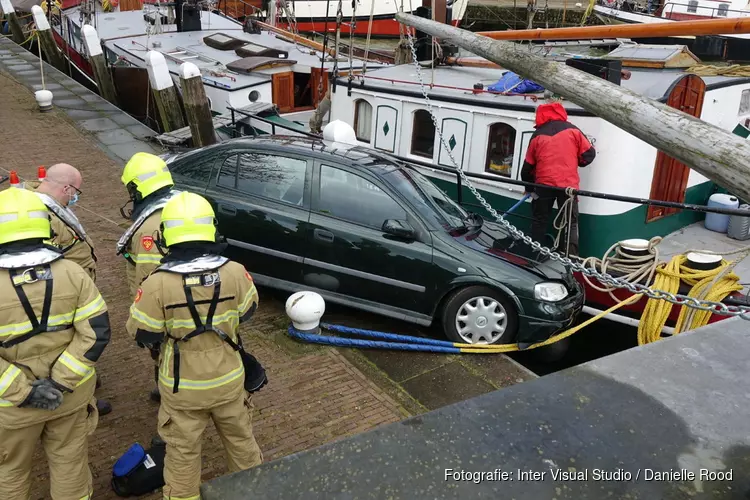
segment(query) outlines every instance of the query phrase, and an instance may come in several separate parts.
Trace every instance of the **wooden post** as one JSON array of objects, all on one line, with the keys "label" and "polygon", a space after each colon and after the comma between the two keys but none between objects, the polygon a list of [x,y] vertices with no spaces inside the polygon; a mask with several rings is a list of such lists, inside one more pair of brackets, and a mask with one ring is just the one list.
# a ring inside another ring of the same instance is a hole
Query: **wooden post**
[{"label": "wooden post", "polygon": [[208,146],[217,142],[212,115],[199,69],[195,64],[187,62],[180,65],[180,79],[185,109],[193,140],[193,146],[198,147]]},{"label": "wooden post", "polygon": [[24,35],[22,27],[13,7],[10,0],[0,0],[0,6],[9,24],[11,31],[13,41],[22,46],[26,39]]},{"label": "wooden post", "polygon": [[31,6],[31,11],[38,33],[38,42],[43,50],[48,62],[61,72],[65,73],[67,69],[64,58],[57,45],[54,40],[49,22],[42,8],[37,5]]},{"label": "wooden post", "polygon": [[108,67],[97,32],[92,25],[84,24],[81,30],[82,36],[93,71],[96,83],[98,87],[100,95],[108,101],[116,105],[117,101],[116,92],[111,73]]},{"label": "wooden post", "polygon": [[463,30],[404,13],[396,13],[398,21],[449,42],[536,82],[669,155],[742,198],[750,200],[750,142],[720,128],[629,90],[556,61],[543,58],[517,47],[514,43],[494,40]]},{"label": "wooden post", "polygon": [[179,97],[167,65],[166,60],[161,52],[149,51],[146,55],[146,64],[151,88],[154,98],[159,116],[160,122],[163,132],[169,132],[186,127],[180,104]]}]

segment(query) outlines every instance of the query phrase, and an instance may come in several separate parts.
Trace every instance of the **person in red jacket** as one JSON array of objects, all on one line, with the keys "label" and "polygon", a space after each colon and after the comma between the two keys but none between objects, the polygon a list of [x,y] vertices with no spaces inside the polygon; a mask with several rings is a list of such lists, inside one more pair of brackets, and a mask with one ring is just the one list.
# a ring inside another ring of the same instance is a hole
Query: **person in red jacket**
[{"label": "person in red jacket", "polygon": [[[578,167],[584,167],[590,164],[596,156],[595,149],[583,133],[574,125],[567,121],[568,117],[566,110],[559,102],[540,104],[536,112],[536,129],[530,141],[520,177],[525,181],[561,188],[569,188],[579,189],[579,180]],[[546,245],[545,237],[555,202],[559,210],[568,197],[563,190],[527,187],[526,192],[533,192],[532,207],[533,220],[530,237]],[[561,250],[565,249],[564,245],[568,240],[568,229],[570,233],[568,253],[578,255],[578,201],[576,196],[572,201],[572,219],[561,236]]]}]

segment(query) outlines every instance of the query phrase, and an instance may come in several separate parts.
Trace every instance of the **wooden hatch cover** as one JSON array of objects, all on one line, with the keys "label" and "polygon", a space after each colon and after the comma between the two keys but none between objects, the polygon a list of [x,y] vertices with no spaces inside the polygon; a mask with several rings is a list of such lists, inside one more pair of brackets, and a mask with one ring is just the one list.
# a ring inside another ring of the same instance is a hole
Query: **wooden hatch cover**
[{"label": "wooden hatch cover", "polygon": [[203,38],[203,42],[208,46],[215,49],[225,51],[234,50],[246,44],[247,40],[242,40],[223,33],[217,33],[210,35]]},{"label": "wooden hatch cover", "polygon": [[297,61],[285,59],[278,59],[270,57],[246,57],[225,65],[230,70],[239,73],[250,73],[255,70],[267,69],[282,66],[290,66],[296,64]]},{"label": "wooden hatch cover", "polygon": [[271,48],[265,48],[260,46],[247,44],[243,44],[243,46],[235,50],[236,54],[241,57],[268,57],[278,59],[288,59],[288,52],[282,50]]}]

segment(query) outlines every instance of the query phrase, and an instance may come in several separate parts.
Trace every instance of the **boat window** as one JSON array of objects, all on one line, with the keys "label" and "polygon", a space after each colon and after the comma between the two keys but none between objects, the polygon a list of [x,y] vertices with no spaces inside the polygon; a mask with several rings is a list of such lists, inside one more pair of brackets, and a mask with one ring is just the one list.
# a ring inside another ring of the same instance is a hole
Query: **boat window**
[{"label": "boat window", "polygon": [[412,132],[411,148],[410,150],[411,154],[420,156],[432,159],[434,151],[435,129],[430,112],[426,110],[417,110],[414,114]]},{"label": "boat window", "polygon": [[729,4],[720,4],[718,8],[718,16],[726,17],[728,16]]},{"label": "boat window", "polygon": [[372,118],[372,107],[369,102],[363,99],[359,99],[355,101],[354,123],[354,127],[356,134],[356,138],[361,141],[370,142],[371,140]]},{"label": "boat window", "polygon": [[489,129],[488,148],[486,158],[486,162],[485,171],[491,173],[500,175],[510,177],[513,163],[516,137],[516,129],[505,123],[493,123]]},{"label": "boat window", "polygon": [[750,88],[742,91],[740,104],[739,109],[739,115],[742,115],[750,113]]},{"label": "boat window", "polygon": [[380,230],[384,222],[389,219],[406,220],[407,216],[406,211],[386,193],[377,186],[362,177],[334,167],[323,165],[321,169],[320,180],[320,212],[354,223]]},{"label": "boat window", "polygon": [[[305,189],[305,181],[307,166],[307,162],[303,160],[282,156],[257,153],[242,153],[239,159],[236,189],[245,193],[299,206],[302,206]],[[218,182],[221,183],[221,171]]]},{"label": "boat window", "polygon": [[697,0],[691,0],[688,2],[687,11],[689,13],[695,13],[697,12],[698,2]]}]

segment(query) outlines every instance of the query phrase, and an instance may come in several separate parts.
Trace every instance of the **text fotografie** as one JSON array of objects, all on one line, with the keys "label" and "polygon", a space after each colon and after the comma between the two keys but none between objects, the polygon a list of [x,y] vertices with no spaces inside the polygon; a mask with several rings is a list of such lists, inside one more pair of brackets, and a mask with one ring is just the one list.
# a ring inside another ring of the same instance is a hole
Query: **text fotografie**
[{"label": "text fotografie", "polygon": [[629,471],[621,468],[610,470],[595,468],[578,470],[572,467],[567,469],[549,469],[545,471],[526,470],[522,469],[508,470],[499,468],[489,471],[468,471],[457,469],[445,469],[445,481],[463,481],[479,483],[485,481],[543,481],[547,480],[558,481],[641,481],[731,481],[733,477],[733,470],[713,471],[706,469],[701,469],[697,472],[684,469],[657,470],[649,468],[638,469],[634,471]]}]

